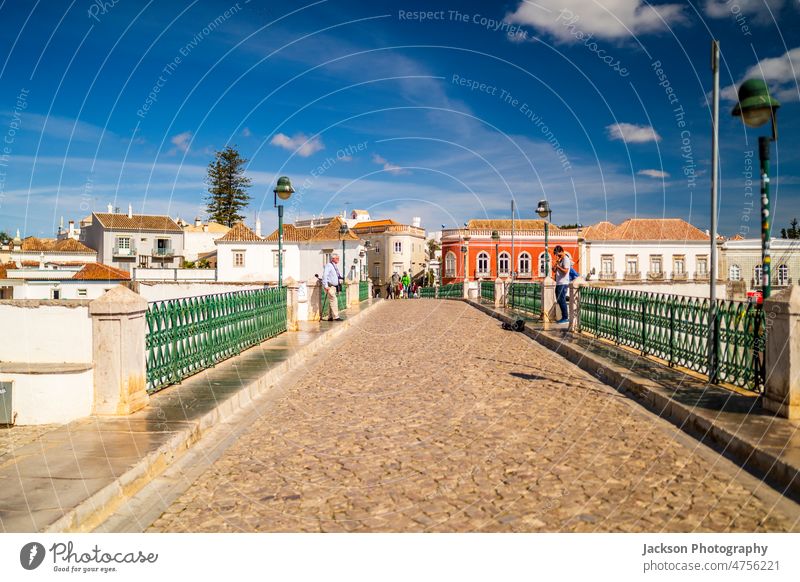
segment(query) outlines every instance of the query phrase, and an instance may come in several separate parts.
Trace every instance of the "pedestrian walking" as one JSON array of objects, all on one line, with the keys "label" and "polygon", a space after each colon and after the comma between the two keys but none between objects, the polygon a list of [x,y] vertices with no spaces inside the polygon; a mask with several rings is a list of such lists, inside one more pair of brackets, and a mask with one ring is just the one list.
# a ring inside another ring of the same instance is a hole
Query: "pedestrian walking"
[{"label": "pedestrian walking", "polygon": [[339,289],[340,282],[343,278],[338,268],[339,256],[337,253],[332,253],[330,262],[325,265],[322,280],[323,288],[329,303],[328,316],[328,321],[343,321],[339,315],[338,310],[338,306],[337,293]]},{"label": "pedestrian walking", "polygon": [[569,317],[567,303],[567,292],[569,284],[571,267],[572,267],[571,261],[560,244],[554,248],[555,259],[554,264],[554,270],[556,286],[556,297],[561,313],[561,319],[555,323],[559,324],[568,323]]},{"label": "pedestrian walking", "polygon": [[403,295],[405,298],[409,298],[409,293],[411,282],[410,277],[406,271],[404,271],[403,276],[401,280],[403,288]]}]

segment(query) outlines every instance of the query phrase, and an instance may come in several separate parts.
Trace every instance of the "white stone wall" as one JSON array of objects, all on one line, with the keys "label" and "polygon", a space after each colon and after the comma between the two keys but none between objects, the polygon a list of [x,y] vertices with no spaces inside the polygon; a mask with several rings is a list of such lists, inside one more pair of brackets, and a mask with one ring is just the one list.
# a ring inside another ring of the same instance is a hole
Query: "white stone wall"
[{"label": "white stone wall", "polygon": [[42,301],[0,301],[0,319],[3,325],[5,340],[0,343],[0,362],[21,362],[52,363],[56,362],[83,363],[92,361],[92,323],[88,313],[88,302]]},{"label": "white stone wall", "polygon": [[[98,298],[115,286],[116,282],[100,281],[74,281],[70,280],[54,281],[32,281],[28,280],[22,284],[13,286],[13,299],[30,299],[49,300],[54,289],[60,290],[60,300],[90,300]],[[81,291],[85,291],[85,295],[81,295]]]},{"label": "white stone wall", "polygon": [[[608,286],[611,288],[645,292],[650,293],[658,293],[669,294],[692,297],[710,298],[710,286],[709,282],[701,283],[673,283],[667,282],[665,283],[640,283],[626,284],[618,283]],[[725,283],[717,283],[716,288],[716,295],[717,299],[729,299],[726,295],[727,292]],[[589,282],[594,284],[594,281]]]},{"label": "white stone wall", "polygon": [[148,301],[157,301],[223,293],[264,288],[264,284],[246,284],[224,283],[170,283],[166,282],[160,283],[147,283],[139,282],[138,287],[138,293]]},{"label": "white stone wall", "polygon": [[185,260],[190,261],[196,261],[200,253],[205,253],[212,252],[216,250],[215,240],[223,236],[226,233],[218,232],[196,232],[184,231],[183,250]]}]

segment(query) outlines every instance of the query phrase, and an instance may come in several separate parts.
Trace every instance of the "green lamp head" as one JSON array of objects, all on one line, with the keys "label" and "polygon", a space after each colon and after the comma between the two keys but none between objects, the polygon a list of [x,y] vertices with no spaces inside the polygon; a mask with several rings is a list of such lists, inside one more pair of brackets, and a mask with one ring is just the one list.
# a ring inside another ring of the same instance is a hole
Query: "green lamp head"
[{"label": "green lamp head", "polygon": [[780,103],[770,95],[766,82],[761,79],[748,79],[740,85],[738,92],[738,102],[732,110],[732,116],[741,116],[745,124],[750,127],[760,127],[773,118],[775,110],[780,107]]},{"label": "green lamp head", "polygon": [[282,200],[288,200],[295,191],[292,186],[290,179],[285,176],[283,176],[278,179],[276,187],[273,192]]}]

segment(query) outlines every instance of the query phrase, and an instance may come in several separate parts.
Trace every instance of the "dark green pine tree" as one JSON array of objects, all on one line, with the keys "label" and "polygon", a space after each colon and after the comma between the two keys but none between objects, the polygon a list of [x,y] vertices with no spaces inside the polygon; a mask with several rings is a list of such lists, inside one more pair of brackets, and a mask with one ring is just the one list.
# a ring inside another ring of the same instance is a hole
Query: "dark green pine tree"
[{"label": "dark green pine tree", "polygon": [[251,181],[244,173],[244,166],[247,162],[239,153],[235,146],[228,146],[222,151],[215,152],[215,159],[209,163],[206,181],[208,185],[207,211],[211,220],[230,227],[244,218],[241,212],[247,205],[250,199],[247,189],[251,186]]}]

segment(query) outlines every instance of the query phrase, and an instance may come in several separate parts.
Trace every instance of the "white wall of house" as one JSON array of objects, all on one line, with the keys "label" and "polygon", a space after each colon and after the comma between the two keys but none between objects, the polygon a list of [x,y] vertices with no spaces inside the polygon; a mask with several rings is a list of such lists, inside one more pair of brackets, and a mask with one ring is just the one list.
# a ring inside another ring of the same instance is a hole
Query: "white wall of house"
[{"label": "white wall of house", "polygon": [[[217,280],[221,282],[252,282],[257,281],[278,282],[278,265],[277,261],[278,247],[277,243],[217,241]],[[298,281],[300,274],[300,256],[298,244],[283,244],[284,261],[283,266],[283,274],[285,280],[291,277]],[[243,264],[237,265],[236,256],[243,253]]]},{"label": "white wall of house", "polygon": [[[710,282],[689,282],[685,283],[677,282],[666,282],[662,283],[642,282],[629,284],[615,283],[607,286],[612,288],[651,293],[668,294],[692,297],[706,298],[710,297]],[[717,299],[726,299],[727,289],[725,283],[717,283],[716,288],[716,295]]]},{"label": "white wall of house", "polygon": [[48,300],[56,298],[54,292],[58,292],[58,300],[90,300],[98,298],[118,284],[113,281],[84,281],[67,279],[58,281],[24,280],[13,287],[13,299],[29,299]]},{"label": "white wall of house", "polygon": [[10,260],[18,264],[25,262],[40,262],[44,257],[44,262],[64,262],[87,263],[93,263],[97,262],[97,253],[72,253],[21,251],[12,251],[10,255]]},{"label": "white wall of house", "polygon": [[684,270],[688,280],[693,280],[700,269],[698,258],[705,258],[706,272],[710,272],[710,243],[703,241],[680,241],[676,242],[664,241],[657,242],[649,241],[586,241],[585,246],[585,254],[587,261],[584,273],[590,281],[598,281],[603,270],[603,257],[607,256],[611,258],[613,265],[610,270],[616,273],[616,281],[622,281],[627,270],[629,258],[637,257],[640,280],[647,281],[651,268],[651,258],[661,256],[661,269],[664,274],[664,279],[672,279],[672,275],[675,270],[675,259],[679,256],[684,256]]},{"label": "white wall of house", "polygon": [[196,261],[200,253],[207,253],[216,250],[215,241],[226,233],[218,232],[198,232],[184,231],[183,246],[183,253],[186,261]]}]

